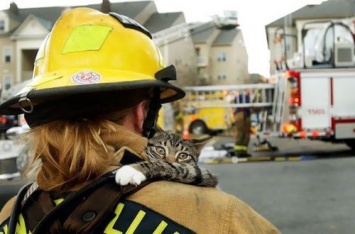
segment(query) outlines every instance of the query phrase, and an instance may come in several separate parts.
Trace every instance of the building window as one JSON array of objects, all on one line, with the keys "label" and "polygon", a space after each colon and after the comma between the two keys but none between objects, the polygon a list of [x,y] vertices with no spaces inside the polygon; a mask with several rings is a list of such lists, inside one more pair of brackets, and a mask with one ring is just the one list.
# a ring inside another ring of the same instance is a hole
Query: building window
[{"label": "building window", "polygon": [[5,20],[0,20],[0,32],[4,32],[5,30]]},{"label": "building window", "polygon": [[5,46],[3,49],[3,54],[4,62],[7,63],[11,63],[12,61],[12,59],[13,51],[11,46]]},{"label": "building window", "polygon": [[197,56],[200,56],[200,48],[198,47],[196,47],[195,50]]},{"label": "building window", "polygon": [[227,78],[226,74],[224,73],[220,73],[219,75],[218,73],[217,79],[220,80],[226,80]]},{"label": "building window", "polygon": [[13,80],[12,75],[8,74],[6,74],[5,76],[4,74],[3,80],[3,84],[4,90],[7,90],[11,88]]},{"label": "building window", "polygon": [[4,32],[5,30],[5,21],[4,20],[0,20],[0,32]]},{"label": "building window", "polygon": [[217,61],[219,62],[223,62],[226,61],[226,55],[223,51],[222,53],[219,53],[217,57]]}]

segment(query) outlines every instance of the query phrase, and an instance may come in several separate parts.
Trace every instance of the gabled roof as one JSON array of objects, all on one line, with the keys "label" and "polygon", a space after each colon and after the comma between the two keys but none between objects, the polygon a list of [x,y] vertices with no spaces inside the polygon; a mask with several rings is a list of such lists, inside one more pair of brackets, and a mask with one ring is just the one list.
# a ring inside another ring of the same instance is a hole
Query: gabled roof
[{"label": "gabled roof", "polygon": [[270,23],[265,26],[267,27],[279,27],[284,26],[285,18],[289,21],[288,23],[293,26],[296,20],[307,19],[315,19],[334,18],[332,19],[339,18],[350,17],[354,16],[355,10],[355,0],[330,0],[323,2],[319,5],[308,5],[301,8],[289,14]]},{"label": "gabled roof", "polygon": [[[27,8],[19,9],[19,14],[14,14],[8,10],[5,10],[10,17],[22,23],[29,15],[33,15],[42,22],[45,27],[51,29],[51,28],[62,13],[65,10],[69,8],[87,7],[92,8],[97,10],[101,10],[101,3],[99,4],[93,4],[67,7],[47,7]],[[177,12],[173,13],[156,13],[152,15],[144,25],[147,29],[153,33],[167,28],[173,25],[180,16],[184,23],[185,19],[182,12]],[[123,14],[132,18],[134,18],[139,14],[150,4],[155,1],[138,1],[134,2],[121,2],[111,3],[111,11]],[[15,29],[5,35],[7,36],[15,31]]]},{"label": "gabled roof", "polygon": [[[151,1],[136,1],[134,2],[119,2],[111,3],[111,11],[123,14],[132,18],[134,18],[144,9],[151,3],[153,2]],[[99,10],[101,9],[101,4],[92,4],[87,6],[94,9]]]},{"label": "gabled roof", "polygon": [[29,8],[19,9],[19,14],[13,14],[10,10],[6,10],[4,11],[8,14],[9,18],[17,21],[20,23],[18,27],[12,29],[8,32],[4,34],[1,34],[0,37],[8,37],[12,35],[30,15],[32,15],[42,22],[44,27],[50,27],[49,30],[50,30],[54,23],[58,18],[61,14],[65,7],[48,7],[44,8]]},{"label": "gabled roof", "polygon": [[[47,7],[25,8],[19,8],[19,15],[14,15],[8,10],[5,11],[9,13],[14,17],[22,22],[28,15],[32,14],[44,19],[48,20],[54,23],[62,13],[62,11],[68,8],[89,7],[97,10],[101,10],[101,3],[99,4],[80,5],[69,7],[70,6],[62,7],[61,6],[55,7]],[[121,2],[111,3],[111,11],[122,13],[132,18],[136,17],[143,9],[153,1],[138,1],[136,2]]]},{"label": "gabled roof", "polygon": [[213,40],[212,46],[231,45],[232,43],[239,31],[239,29],[234,28],[229,30],[225,29],[218,29],[213,21],[208,21],[210,22],[203,23],[197,27],[192,30],[190,30],[191,37],[194,43],[196,44],[201,43],[205,43],[210,39],[214,32],[218,33],[217,37]]},{"label": "gabled roof", "polygon": [[17,15],[13,14],[8,10],[4,10],[13,18],[21,22],[25,20],[31,14],[48,21],[54,23],[58,18],[66,7],[46,7],[42,8],[24,8],[19,9],[19,14]]},{"label": "gabled roof", "polygon": [[163,30],[175,25],[179,18],[183,19],[183,21],[179,23],[183,23],[185,22],[183,13],[181,12],[172,12],[170,13],[154,13],[147,21],[144,25],[151,33],[155,33]]},{"label": "gabled roof", "polygon": [[23,28],[27,26],[28,22],[32,21],[30,20],[34,20],[36,21],[43,27],[44,31],[48,31],[45,33],[47,33],[51,30],[52,26],[52,23],[47,20],[43,19],[40,18],[32,14],[30,14],[20,25],[13,33],[11,36],[12,37],[16,37],[23,29]]},{"label": "gabled roof", "polygon": [[205,43],[211,36],[216,29],[214,23],[212,22],[208,22],[203,24],[197,28],[190,30],[191,37],[194,43]]},{"label": "gabled roof", "polygon": [[49,31],[51,30],[53,26],[52,22],[37,16],[33,15],[33,16],[43,27]]},{"label": "gabled roof", "polygon": [[212,46],[227,46],[232,44],[239,31],[239,29],[237,29],[233,28],[235,29],[225,30],[218,30],[220,31],[218,35],[212,44]]}]

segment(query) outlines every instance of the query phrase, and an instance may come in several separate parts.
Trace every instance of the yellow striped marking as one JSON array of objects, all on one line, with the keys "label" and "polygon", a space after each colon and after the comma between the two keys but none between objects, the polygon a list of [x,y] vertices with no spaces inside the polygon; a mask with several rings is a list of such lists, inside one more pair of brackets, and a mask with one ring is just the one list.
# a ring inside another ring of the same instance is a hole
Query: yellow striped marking
[{"label": "yellow striped marking", "polygon": [[0,234],[8,234],[8,225],[5,225],[3,229],[4,232],[0,232]]},{"label": "yellow striped marking", "polygon": [[168,224],[164,221],[162,221],[158,226],[153,233],[154,234],[159,234],[163,233],[163,232],[167,226]]},{"label": "yellow striped marking", "polygon": [[119,203],[115,211],[116,217],[112,220],[110,222],[107,226],[104,232],[104,233],[109,234],[122,234],[122,232],[114,229],[113,226],[116,222],[120,215],[124,207],[124,204],[120,203]]},{"label": "yellow striped marking", "polygon": [[146,213],[147,212],[145,212],[141,210],[140,210],[137,215],[128,229],[126,233],[129,234],[133,234],[138,226],[142,220]]},{"label": "yellow striped marking", "polygon": [[243,158],[237,158],[239,159],[234,161],[234,160],[230,158],[224,158],[208,159],[204,160],[203,163],[208,164],[219,164],[238,163],[252,162],[271,161],[279,162],[288,161],[300,161],[302,157],[298,156],[287,156],[289,157],[281,156],[255,156],[257,157]]},{"label": "yellow striped marking", "polygon": [[65,199],[62,198],[54,200],[54,203],[57,205],[63,202],[64,200]]},{"label": "yellow striped marking", "polygon": [[243,145],[235,145],[234,148],[234,150],[239,151],[247,151],[248,149],[248,147]]},{"label": "yellow striped marking", "polygon": [[232,163],[232,160],[230,158],[226,158],[224,159],[208,159],[203,161],[204,163],[209,164],[225,164]]},{"label": "yellow striped marking", "polygon": [[19,217],[18,222],[16,226],[16,233],[27,233],[27,231],[24,219],[22,214],[20,214]]},{"label": "yellow striped marking", "polygon": [[300,157],[286,157],[282,158],[275,158],[275,161],[298,161],[302,158]]}]

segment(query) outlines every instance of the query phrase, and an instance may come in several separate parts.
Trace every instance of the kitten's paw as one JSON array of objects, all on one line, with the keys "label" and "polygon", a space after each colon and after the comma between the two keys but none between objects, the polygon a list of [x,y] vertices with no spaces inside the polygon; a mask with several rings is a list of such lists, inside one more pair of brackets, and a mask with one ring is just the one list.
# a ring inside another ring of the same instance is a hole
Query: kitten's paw
[{"label": "kitten's paw", "polygon": [[115,176],[115,180],[117,184],[124,185],[131,184],[135,185],[139,185],[141,182],[146,180],[146,176],[142,173],[134,168],[130,166],[126,165],[118,169]]}]

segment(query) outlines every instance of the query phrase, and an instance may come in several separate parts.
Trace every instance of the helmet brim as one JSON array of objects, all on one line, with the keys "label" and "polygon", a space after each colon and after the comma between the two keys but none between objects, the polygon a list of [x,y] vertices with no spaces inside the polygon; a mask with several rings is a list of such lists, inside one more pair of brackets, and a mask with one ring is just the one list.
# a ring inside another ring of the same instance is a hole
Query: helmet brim
[{"label": "helmet brim", "polygon": [[[23,109],[27,109],[45,102],[68,98],[68,97],[79,98],[81,94],[92,94],[96,96],[101,93],[118,92],[128,92],[126,91],[147,88],[159,88],[161,92],[160,99],[162,104],[179,100],[185,96],[185,92],[180,88],[172,84],[158,80],[138,80],[136,81],[131,81],[112,83],[92,84],[49,88],[43,89],[29,89],[30,85],[27,88],[30,91],[26,92],[26,88],[22,92],[9,99],[0,105],[0,113],[7,115],[15,115],[24,113]],[[25,98],[27,102],[19,103],[22,98]]]}]

